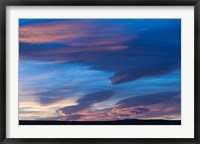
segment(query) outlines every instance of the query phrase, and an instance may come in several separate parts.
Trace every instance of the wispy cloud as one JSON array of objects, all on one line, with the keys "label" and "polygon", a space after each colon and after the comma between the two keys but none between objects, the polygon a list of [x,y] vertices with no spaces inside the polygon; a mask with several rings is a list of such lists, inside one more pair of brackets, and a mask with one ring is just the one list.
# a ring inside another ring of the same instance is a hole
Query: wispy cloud
[{"label": "wispy cloud", "polygon": [[50,117],[57,117],[61,116],[55,111],[61,107],[74,105],[78,104],[76,102],[76,98],[66,98],[59,101],[55,101],[54,103],[50,103],[45,105],[41,104],[34,96],[29,96],[31,97],[20,97],[19,106],[19,119],[22,120],[33,120],[45,118]]},{"label": "wispy cloud", "polygon": [[[149,118],[180,119],[180,98],[176,98],[181,88],[180,84],[181,54],[181,19],[66,19],[48,19],[44,20],[34,19],[20,19],[19,33],[20,75],[19,81],[20,87],[19,93],[20,103],[20,119],[74,120],[86,121],[95,120],[112,120],[132,118],[148,119]],[[73,102],[67,101],[73,97]]]},{"label": "wispy cloud", "polygon": [[100,91],[102,92],[98,92],[90,94],[85,95],[84,97],[78,100],[77,101],[78,104],[74,106],[68,106],[60,109],[57,111],[63,115],[67,115],[72,114],[76,112],[81,111],[86,108],[88,108],[93,104],[99,102],[101,102],[107,100],[112,96],[113,96],[114,93],[110,91]]},{"label": "wispy cloud", "polygon": [[82,37],[87,34],[85,30],[83,29],[87,29],[88,26],[83,23],[78,23],[74,22],[70,23],[71,22],[65,23],[57,23],[51,22],[53,23],[44,23],[42,26],[41,24],[25,25],[19,28],[19,40],[20,42],[29,43],[59,43],[65,41],[72,40],[78,37]]},{"label": "wispy cloud", "polygon": [[[93,66],[97,69],[105,71],[111,71],[116,73],[111,78],[112,84],[119,84],[131,81],[145,77],[149,77],[157,75],[162,75],[170,72],[180,67],[180,20],[120,20],[125,23],[114,23],[118,20],[76,20],[68,22],[55,22],[27,25],[20,27],[20,58],[54,62],[67,62],[65,63],[73,62],[82,63]],[[139,24],[143,24],[143,27],[147,27],[146,30],[139,28]],[[155,21],[154,25],[148,23],[148,21]],[[54,47],[49,46],[48,42],[54,44]],[[136,26],[139,30],[135,29]],[[110,24],[109,27],[106,25]]]},{"label": "wispy cloud", "polygon": [[[106,120],[110,120],[125,119],[130,118],[134,119],[141,118],[139,119],[152,118],[165,117],[165,119],[169,118],[170,115],[177,115],[176,118],[179,119],[180,117],[180,101],[178,97],[179,97],[180,93],[179,91],[176,91],[172,92],[168,92],[149,94],[151,95],[138,96],[126,99],[119,101],[116,105],[111,108],[106,108],[102,110],[98,110],[94,111],[91,110],[91,104],[98,103],[101,98],[101,101],[107,101],[110,97],[110,93],[108,96],[107,94],[102,96],[102,92],[88,95],[78,100],[77,101],[78,104],[73,106],[69,106],[59,109],[58,111],[63,117],[59,120],[76,120],[85,121],[83,120],[91,121],[95,119],[95,120],[99,121]],[[172,120],[176,117],[171,117]],[[103,98],[105,95],[107,98]]]}]

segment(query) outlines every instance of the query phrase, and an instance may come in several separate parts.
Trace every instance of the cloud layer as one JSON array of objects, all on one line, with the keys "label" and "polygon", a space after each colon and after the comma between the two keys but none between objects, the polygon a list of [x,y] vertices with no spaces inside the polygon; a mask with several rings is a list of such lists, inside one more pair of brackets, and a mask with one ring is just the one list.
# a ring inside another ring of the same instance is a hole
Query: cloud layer
[{"label": "cloud layer", "polygon": [[[19,19],[19,40],[20,76],[20,84],[19,95],[21,106],[20,115],[21,119],[27,119],[29,116],[34,119],[78,120],[82,121],[99,120],[112,120],[132,118],[137,118],[146,119],[151,118],[174,119],[180,119],[180,103],[181,51],[181,19],[33,19]],[[26,108],[24,105],[28,101],[38,107],[30,106],[31,110],[34,113],[35,117],[28,115]],[[42,113],[37,111],[43,106],[46,107],[46,114],[48,115],[43,118],[38,115]],[[67,105],[62,105],[64,101]],[[62,106],[58,107],[61,102]],[[48,109],[52,112],[49,114]],[[172,102],[169,105],[168,101]]]},{"label": "cloud layer", "polygon": [[168,92],[156,93],[142,96],[138,96],[129,98],[122,100],[117,103],[116,103],[114,107],[96,111],[92,111],[90,108],[91,104],[97,103],[101,101],[104,101],[108,99],[112,96],[112,93],[108,92],[101,92],[93,94],[86,95],[86,96],[78,100],[77,101],[78,104],[73,106],[69,106],[59,109],[58,112],[64,117],[53,118],[56,119],[71,121],[76,121],[78,120],[83,121],[87,120],[88,121],[94,121],[92,120],[101,121],[107,120],[130,119],[136,119],[141,118],[139,119],[152,118],[160,118],[158,117],[165,118],[170,117],[170,114],[174,114],[172,118],[177,119],[180,115],[181,110],[180,105],[180,91],[174,91],[172,92]]}]

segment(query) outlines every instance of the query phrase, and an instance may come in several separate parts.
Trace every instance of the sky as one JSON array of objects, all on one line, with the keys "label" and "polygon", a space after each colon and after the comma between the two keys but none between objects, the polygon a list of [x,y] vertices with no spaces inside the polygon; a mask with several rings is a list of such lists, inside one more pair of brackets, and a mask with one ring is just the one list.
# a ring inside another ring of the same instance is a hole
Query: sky
[{"label": "sky", "polygon": [[154,119],[177,120],[181,119],[181,19],[19,19],[19,120],[45,120],[68,121],[106,121],[130,119]]}]

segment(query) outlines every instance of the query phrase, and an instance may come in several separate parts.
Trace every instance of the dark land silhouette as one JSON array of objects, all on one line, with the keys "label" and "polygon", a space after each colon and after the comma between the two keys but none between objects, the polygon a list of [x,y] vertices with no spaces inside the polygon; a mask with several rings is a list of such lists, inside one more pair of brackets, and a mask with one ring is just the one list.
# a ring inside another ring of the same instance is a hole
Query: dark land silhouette
[{"label": "dark land silhouette", "polygon": [[21,120],[19,121],[19,125],[181,125],[181,120],[149,120],[130,119],[129,119],[128,120],[124,120],[108,121],[50,121],[49,119],[49,121],[27,120]]}]

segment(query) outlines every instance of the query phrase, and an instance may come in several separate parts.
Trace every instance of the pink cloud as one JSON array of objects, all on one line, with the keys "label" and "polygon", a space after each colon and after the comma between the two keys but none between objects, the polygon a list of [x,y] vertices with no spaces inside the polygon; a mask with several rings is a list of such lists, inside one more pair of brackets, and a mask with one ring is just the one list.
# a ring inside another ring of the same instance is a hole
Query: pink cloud
[{"label": "pink cloud", "polygon": [[72,40],[73,39],[82,37],[86,35],[89,30],[88,25],[84,23],[74,23],[70,22],[72,23],[51,23],[35,24],[23,26],[22,25],[19,29],[19,40],[20,42],[29,43],[56,43],[64,41]]},{"label": "pink cloud", "polygon": [[[118,108],[120,107],[116,106],[112,108],[96,111],[92,111],[90,108],[90,107],[85,108],[77,112],[66,115],[66,114],[61,116],[65,116],[60,119],[62,121],[71,120],[71,117],[75,116],[73,115],[78,115],[81,117],[75,117],[77,118],[72,120],[81,121],[109,121],[114,120],[133,119],[170,119],[175,117],[176,119],[180,119],[180,108],[174,103],[173,103],[170,105],[164,102],[161,103],[147,106],[139,106],[123,108]],[[169,102],[173,101],[174,100],[170,100]]]}]

